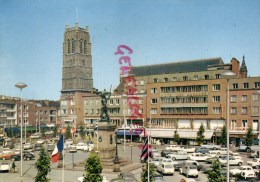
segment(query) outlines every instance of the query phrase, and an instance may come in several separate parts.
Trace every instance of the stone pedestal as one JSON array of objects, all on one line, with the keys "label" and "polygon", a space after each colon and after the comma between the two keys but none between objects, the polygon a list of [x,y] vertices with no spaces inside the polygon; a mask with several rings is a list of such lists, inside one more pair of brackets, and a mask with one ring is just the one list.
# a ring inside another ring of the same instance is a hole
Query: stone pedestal
[{"label": "stone pedestal", "polygon": [[[94,141],[95,144],[96,142],[96,146],[93,152],[98,152],[98,154],[102,162],[102,159],[106,159],[115,158],[115,133],[116,125],[111,124],[111,122],[105,122],[100,121],[98,124],[98,136],[95,136]],[[98,141],[98,145],[97,143]]]}]

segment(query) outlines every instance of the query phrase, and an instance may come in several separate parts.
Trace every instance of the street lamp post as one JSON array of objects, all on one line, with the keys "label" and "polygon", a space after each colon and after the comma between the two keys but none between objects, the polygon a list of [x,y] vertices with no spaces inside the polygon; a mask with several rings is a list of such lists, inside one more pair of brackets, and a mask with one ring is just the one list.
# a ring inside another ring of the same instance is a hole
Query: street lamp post
[{"label": "street lamp post", "polygon": [[258,153],[259,157],[258,155],[259,159],[260,159],[260,90],[257,90],[256,93],[258,96],[259,105],[258,116],[259,117],[258,120],[258,130],[259,128],[258,136],[259,150],[259,155]]},{"label": "street lamp post", "polygon": [[23,83],[18,83],[14,86],[20,89],[20,94],[21,106],[20,111],[21,109],[21,115],[20,130],[20,147],[21,153],[20,151],[21,157],[21,161],[20,163],[21,167],[21,171],[20,175],[22,178],[23,174],[23,144],[22,139],[23,139],[22,135],[23,119],[23,111],[22,107],[23,109],[22,100],[22,89],[26,87],[27,87],[27,85]]},{"label": "street lamp post", "polygon": [[227,182],[229,182],[229,154],[230,156],[229,147],[229,90],[230,92],[229,87],[229,81],[230,79],[235,77],[236,74],[231,71],[227,70],[229,71],[226,71],[222,73],[222,77],[226,79],[227,81],[227,110],[226,108],[227,116],[226,124],[227,128]]}]

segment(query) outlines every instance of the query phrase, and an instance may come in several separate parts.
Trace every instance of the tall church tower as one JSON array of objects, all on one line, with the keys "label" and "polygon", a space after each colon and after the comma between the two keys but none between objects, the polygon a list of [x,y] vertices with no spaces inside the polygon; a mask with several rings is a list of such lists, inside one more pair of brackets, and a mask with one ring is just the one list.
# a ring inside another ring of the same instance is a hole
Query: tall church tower
[{"label": "tall church tower", "polygon": [[92,90],[93,88],[92,65],[91,45],[90,40],[90,35],[87,26],[85,29],[79,27],[77,22],[75,27],[70,28],[66,26],[64,35],[63,50],[63,56],[62,79],[62,88],[61,93],[64,94],[69,93],[73,93],[79,91],[88,92]]},{"label": "tall church tower", "polygon": [[63,47],[63,53],[62,76],[62,87],[60,101],[60,123],[64,128],[68,125],[74,128],[78,128],[78,126],[84,124],[84,103],[83,98],[87,96],[92,94],[93,90],[92,61],[91,48],[90,35],[88,29],[88,27],[84,28],[80,28],[76,22],[75,27],[70,28],[66,25],[64,36]]}]

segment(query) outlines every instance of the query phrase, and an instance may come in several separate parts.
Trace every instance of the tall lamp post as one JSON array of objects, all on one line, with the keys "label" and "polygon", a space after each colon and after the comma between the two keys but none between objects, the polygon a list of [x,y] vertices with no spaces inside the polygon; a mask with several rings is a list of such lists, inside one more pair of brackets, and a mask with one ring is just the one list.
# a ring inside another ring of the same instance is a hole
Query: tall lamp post
[{"label": "tall lamp post", "polygon": [[256,93],[256,95],[258,95],[259,106],[258,115],[259,119],[258,117],[258,130],[259,128],[258,136],[259,150],[259,156],[258,156],[260,160],[260,90],[257,90]]},{"label": "tall lamp post", "polygon": [[21,109],[21,115],[20,130],[20,147],[21,153],[20,151],[21,156],[21,160],[20,163],[21,167],[21,171],[20,175],[22,178],[23,174],[23,146],[22,137],[23,139],[22,135],[23,119],[23,111],[22,107],[23,109],[22,100],[22,89],[26,87],[27,87],[27,85],[23,83],[18,83],[14,86],[20,89],[20,94],[21,106],[20,111]]},{"label": "tall lamp post", "polygon": [[230,156],[229,147],[229,81],[230,79],[235,77],[236,74],[231,71],[227,70],[229,71],[226,71],[222,73],[222,77],[227,80],[227,106],[226,110],[227,116],[226,124],[227,128],[227,182],[229,182],[229,154]]}]

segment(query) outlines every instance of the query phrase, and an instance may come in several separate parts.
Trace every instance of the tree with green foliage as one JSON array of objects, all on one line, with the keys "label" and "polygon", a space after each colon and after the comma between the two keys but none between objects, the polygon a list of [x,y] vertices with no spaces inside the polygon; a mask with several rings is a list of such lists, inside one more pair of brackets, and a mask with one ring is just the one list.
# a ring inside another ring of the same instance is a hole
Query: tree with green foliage
[{"label": "tree with green foliage", "polygon": [[56,125],[55,125],[53,129],[53,133],[52,137],[56,137],[57,135],[57,133],[58,129]]},{"label": "tree with green foliage", "polygon": [[51,180],[47,178],[48,173],[51,171],[51,162],[50,164],[51,159],[48,153],[43,146],[40,151],[38,160],[36,161],[35,166],[37,170],[37,174],[35,178],[35,182],[48,182]]},{"label": "tree with green foliage", "polygon": [[180,141],[180,137],[177,130],[175,130],[174,133],[174,141],[178,144]]},{"label": "tree with green foliage", "polygon": [[[142,168],[141,179],[142,182],[147,182],[148,180],[148,167],[147,163],[145,163]],[[155,165],[153,163],[149,163],[149,174],[150,182],[153,182],[154,181],[155,171]]]},{"label": "tree with green foliage", "polygon": [[227,144],[227,130],[226,125],[224,125],[221,130],[221,135],[219,141],[222,146],[226,146]]},{"label": "tree with green foliage", "polygon": [[71,138],[71,127],[69,125],[66,127],[65,138],[67,139]]},{"label": "tree with green foliage", "polygon": [[212,163],[212,170],[208,171],[208,176],[209,182],[226,182],[226,179],[221,172],[222,170],[220,162],[218,160],[214,160]]},{"label": "tree with green foliage", "polygon": [[245,145],[247,146],[251,146],[253,143],[253,131],[252,127],[249,127],[247,130],[245,138]]},{"label": "tree with green foliage", "polygon": [[195,140],[200,147],[201,143],[202,145],[205,139],[205,134],[204,136],[205,129],[203,124],[201,123],[199,130],[197,133],[197,136]]},{"label": "tree with green foliage", "polygon": [[85,139],[85,128],[82,126],[80,126],[80,130],[79,133],[81,138],[84,139]]},{"label": "tree with green foliage", "polygon": [[86,161],[85,169],[86,173],[85,171],[83,182],[102,182],[103,178],[101,174],[103,169],[99,156],[95,154],[90,154],[90,155]]}]

